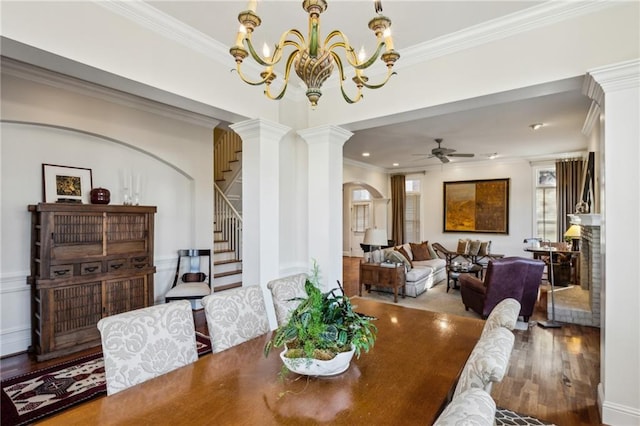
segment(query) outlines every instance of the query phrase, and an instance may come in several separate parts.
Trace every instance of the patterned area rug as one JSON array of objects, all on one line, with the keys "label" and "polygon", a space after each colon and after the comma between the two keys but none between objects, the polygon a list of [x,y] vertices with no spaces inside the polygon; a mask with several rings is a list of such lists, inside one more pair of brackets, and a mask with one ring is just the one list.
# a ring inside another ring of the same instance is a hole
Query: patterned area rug
[{"label": "patterned area rug", "polygon": [[495,421],[494,425],[499,426],[555,426],[554,424],[545,422],[535,418],[529,416],[525,416],[509,410],[501,408],[497,408]]},{"label": "patterned area rug", "polygon": [[[50,367],[1,381],[1,426],[27,424],[84,401],[106,394],[103,356],[99,353],[76,359]],[[196,332],[197,347],[199,357],[211,351],[210,339],[206,335]]]}]

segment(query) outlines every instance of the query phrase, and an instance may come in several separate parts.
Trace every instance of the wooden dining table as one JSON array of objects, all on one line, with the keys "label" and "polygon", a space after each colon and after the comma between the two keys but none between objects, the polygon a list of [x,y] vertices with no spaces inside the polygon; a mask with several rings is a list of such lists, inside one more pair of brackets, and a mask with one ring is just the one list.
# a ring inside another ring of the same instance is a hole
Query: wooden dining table
[{"label": "wooden dining table", "polygon": [[354,297],[352,301],[357,311],[376,317],[377,339],[373,348],[352,361],[348,370],[340,375],[329,377],[310,377],[289,373],[284,376],[278,347],[265,357],[263,350],[271,332],[219,353],[204,355],[194,363],[112,395],[95,399],[47,419],[41,424],[72,425],[304,425],[320,424],[343,425],[431,425],[448,402],[464,365],[479,338],[484,324],[482,320],[415,309]]}]

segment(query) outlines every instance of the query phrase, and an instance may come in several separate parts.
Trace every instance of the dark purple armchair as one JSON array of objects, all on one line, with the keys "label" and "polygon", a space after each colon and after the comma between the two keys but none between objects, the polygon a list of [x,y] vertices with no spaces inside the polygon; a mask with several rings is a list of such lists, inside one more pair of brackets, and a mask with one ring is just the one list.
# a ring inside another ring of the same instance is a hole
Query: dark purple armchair
[{"label": "dark purple armchair", "polygon": [[507,298],[513,298],[519,301],[521,305],[520,315],[527,322],[532,315],[537,298],[544,267],[543,261],[519,257],[507,257],[501,259],[491,260],[488,264],[486,273],[483,281],[469,274],[461,274],[459,278],[461,295],[466,311],[470,308],[485,318],[489,315],[495,306],[501,301]]}]

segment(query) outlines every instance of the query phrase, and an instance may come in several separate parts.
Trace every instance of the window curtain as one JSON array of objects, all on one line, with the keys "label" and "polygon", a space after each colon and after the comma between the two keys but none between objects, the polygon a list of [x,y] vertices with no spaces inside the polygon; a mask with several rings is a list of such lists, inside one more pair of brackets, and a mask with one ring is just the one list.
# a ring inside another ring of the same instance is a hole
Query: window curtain
[{"label": "window curtain", "polygon": [[394,240],[394,244],[399,245],[404,243],[405,206],[405,175],[393,175],[391,178],[391,190],[392,212],[392,239]]},{"label": "window curtain", "polygon": [[570,225],[567,215],[575,213],[576,204],[581,201],[581,190],[580,186],[582,177],[584,164],[581,159],[570,159],[568,160],[561,160],[556,162],[556,184],[557,212],[558,216],[557,221],[558,225],[557,229],[558,235],[558,241],[564,241],[564,234]]}]

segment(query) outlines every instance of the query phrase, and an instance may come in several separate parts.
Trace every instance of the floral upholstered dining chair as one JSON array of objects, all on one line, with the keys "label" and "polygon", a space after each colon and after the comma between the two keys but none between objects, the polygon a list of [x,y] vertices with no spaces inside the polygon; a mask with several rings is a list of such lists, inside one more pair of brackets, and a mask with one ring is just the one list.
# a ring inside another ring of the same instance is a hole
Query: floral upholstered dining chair
[{"label": "floral upholstered dining chair", "polygon": [[217,353],[268,332],[270,328],[268,321],[262,290],[260,286],[254,285],[214,293],[202,299],[213,352]]},{"label": "floral upholstered dining chair", "polygon": [[107,390],[107,395],[111,395],[130,387],[194,362],[198,359],[194,324],[191,304],[186,299],[169,303],[117,314],[101,319],[97,325],[101,335]]}]

